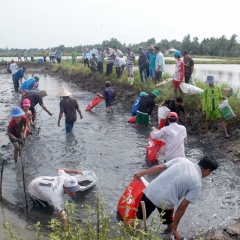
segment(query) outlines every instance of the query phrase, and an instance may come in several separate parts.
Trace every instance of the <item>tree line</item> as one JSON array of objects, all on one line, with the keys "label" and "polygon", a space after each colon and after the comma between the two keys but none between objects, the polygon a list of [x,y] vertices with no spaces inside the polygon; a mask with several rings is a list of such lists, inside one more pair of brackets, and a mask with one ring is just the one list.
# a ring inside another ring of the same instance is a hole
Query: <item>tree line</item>
[{"label": "tree line", "polygon": [[192,40],[189,34],[184,37],[182,41],[162,39],[160,42],[156,42],[155,38],[151,38],[144,42],[133,44],[128,44],[122,43],[115,38],[111,38],[110,40],[104,40],[101,44],[85,45],[80,45],[72,47],[66,47],[63,45],[56,46],[49,48],[45,49],[41,48],[21,49],[15,48],[7,49],[9,48],[1,49],[0,47],[0,53],[11,53],[22,52],[26,50],[30,52],[31,50],[35,53],[41,53],[44,51],[48,52],[54,49],[56,49],[64,53],[70,53],[74,48],[77,52],[82,53],[85,48],[90,48],[91,45],[94,48],[98,48],[104,49],[107,44],[109,47],[116,46],[121,50],[125,52],[126,47],[130,47],[133,52],[137,53],[140,46],[146,50],[151,44],[156,45],[160,47],[161,52],[165,53],[168,49],[173,48],[181,51],[185,50],[189,51],[191,55],[202,55],[228,57],[240,57],[240,45],[237,39],[237,35],[233,34],[228,40],[224,34],[219,38],[213,38],[215,37],[208,38],[204,38],[200,43],[198,37],[193,37]]}]

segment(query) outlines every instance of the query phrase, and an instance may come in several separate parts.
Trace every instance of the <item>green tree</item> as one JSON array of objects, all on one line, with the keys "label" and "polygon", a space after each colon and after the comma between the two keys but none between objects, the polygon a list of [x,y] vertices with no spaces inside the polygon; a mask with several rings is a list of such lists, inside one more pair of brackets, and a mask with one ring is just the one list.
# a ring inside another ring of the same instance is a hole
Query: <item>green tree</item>
[{"label": "green tree", "polygon": [[182,41],[181,45],[181,49],[184,50],[188,50],[188,52],[191,47],[191,38],[189,34],[185,36]]}]

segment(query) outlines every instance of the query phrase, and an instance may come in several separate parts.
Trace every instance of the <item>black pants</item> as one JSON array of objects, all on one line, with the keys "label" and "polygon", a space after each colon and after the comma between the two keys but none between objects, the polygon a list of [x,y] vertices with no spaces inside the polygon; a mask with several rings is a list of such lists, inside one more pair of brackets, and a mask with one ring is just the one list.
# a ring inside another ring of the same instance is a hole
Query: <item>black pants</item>
[{"label": "black pants", "polygon": [[19,80],[14,79],[14,88],[15,92],[18,92],[19,86]]},{"label": "black pants", "polygon": [[61,63],[61,58],[57,58],[57,62],[60,63]]},{"label": "black pants", "polygon": [[34,57],[31,57],[31,61],[34,62]]},{"label": "black pants", "polygon": [[89,59],[87,58],[85,59],[84,60],[84,64],[85,68],[87,64],[88,68],[89,68]]},{"label": "black pants", "polygon": [[107,63],[106,76],[110,76],[112,73],[113,63],[109,63],[108,65]]},{"label": "black pants", "polygon": [[[165,220],[163,223],[164,224],[171,224],[173,221],[173,217],[174,209],[166,210],[156,207],[146,196],[144,193],[141,200],[145,202],[146,212],[146,216],[147,220],[148,218],[155,209],[157,208],[157,209],[160,215],[162,212],[165,213],[163,217]],[[142,220],[143,218],[143,214],[141,204],[140,204],[138,209],[136,217]]]},{"label": "black pants", "polygon": [[121,78],[124,68],[125,70],[125,65],[120,66],[122,67],[118,67],[116,68],[117,78]]},{"label": "black pants", "polygon": [[98,62],[97,64],[97,68],[100,75],[101,74],[103,73],[103,62]]}]

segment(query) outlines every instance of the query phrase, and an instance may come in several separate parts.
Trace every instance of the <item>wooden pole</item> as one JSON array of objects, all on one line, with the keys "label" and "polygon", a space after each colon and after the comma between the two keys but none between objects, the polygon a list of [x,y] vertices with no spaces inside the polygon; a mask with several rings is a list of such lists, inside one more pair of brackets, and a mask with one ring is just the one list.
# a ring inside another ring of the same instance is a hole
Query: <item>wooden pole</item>
[{"label": "wooden pole", "polygon": [[1,174],[1,178],[0,189],[0,202],[2,202],[2,188],[3,176],[4,162],[4,160],[2,160]]},{"label": "wooden pole", "polygon": [[25,198],[26,208],[28,211],[28,204],[27,200],[26,187],[25,177],[24,164],[22,157],[22,145],[20,145],[20,149],[19,154],[21,159],[22,169],[23,183]]}]

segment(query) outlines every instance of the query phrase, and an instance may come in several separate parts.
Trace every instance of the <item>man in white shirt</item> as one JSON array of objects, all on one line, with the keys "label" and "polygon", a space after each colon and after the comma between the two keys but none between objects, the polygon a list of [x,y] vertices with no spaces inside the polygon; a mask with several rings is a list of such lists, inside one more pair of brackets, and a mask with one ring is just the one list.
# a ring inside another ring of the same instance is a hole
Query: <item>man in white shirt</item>
[{"label": "man in white shirt", "polygon": [[115,57],[117,56],[114,54],[112,54],[113,62],[116,67],[117,78],[118,77],[119,79],[122,75],[122,73],[126,65],[126,61],[123,59],[119,57]]},{"label": "man in white shirt", "polygon": [[11,65],[10,63],[9,69],[11,70],[12,76],[12,80],[14,81],[13,75],[15,74],[17,70],[17,66],[15,62],[13,61],[15,60],[11,60]]},{"label": "man in white shirt", "polygon": [[92,47],[90,47],[89,55],[89,59],[90,61],[93,57],[92,54],[95,54],[96,57],[98,55],[98,53],[97,49],[95,49]]},{"label": "man in white shirt", "polygon": [[162,80],[162,74],[165,70],[165,61],[163,55],[160,51],[160,48],[157,46],[154,47],[154,51],[156,54],[155,66],[156,74],[156,78],[157,82],[163,81]]},{"label": "man in white shirt", "polygon": [[66,215],[64,211],[64,193],[71,197],[75,196],[76,192],[80,190],[80,186],[78,184],[76,177],[70,175],[67,173],[78,174],[82,174],[82,171],[78,170],[73,170],[65,168],[58,168],[58,176],[54,177],[46,176],[37,177],[31,181],[28,187],[28,191],[33,200],[36,200],[44,205],[43,201],[48,203],[53,206],[58,211],[58,215],[65,224],[66,222]]},{"label": "man in white shirt", "polygon": [[[176,158],[164,164],[154,166],[148,169],[135,173],[134,177],[139,178],[147,174],[159,174],[159,176],[152,181],[143,191],[143,195],[141,201],[145,201],[147,219],[156,208],[160,214],[164,211],[165,215],[161,218],[166,220],[162,223],[168,225],[168,231],[173,231],[175,239],[180,240],[180,236],[177,230],[178,225],[187,208],[190,203],[195,203],[201,190],[201,179],[208,176],[210,173],[218,168],[218,163],[214,159],[209,156],[205,156],[197,163],[199,164],[194,163],[187,159],[182,157]],[[143,212],[140,204],[137,213],[137,219],[143,219]],[[175,206],[178,206],[176,211],[173,220],[173,214]],[[182,200],[180,204],[178,202]]]},{"label": "man in white shirt", "polygon": [[172,159],[178,157],[185,157],[185,150],[184,143],[186,142],[187,136],[187,132],[185,127],[177,123],[178,116],[176,112],[171,112],[168,114],[167,121],[169,122],[169,126],[164,127],[158,131],[154,126],[150,135],[152,139],[154,139],[162,141],[166,143],[165,156],[164,161],[167,162]]},{"label": "man in white shirt", "polygon": [[123,58],[123,54],[122,51],[119,50],[117,46],[113,46],[114,54],[116,57]]}]

